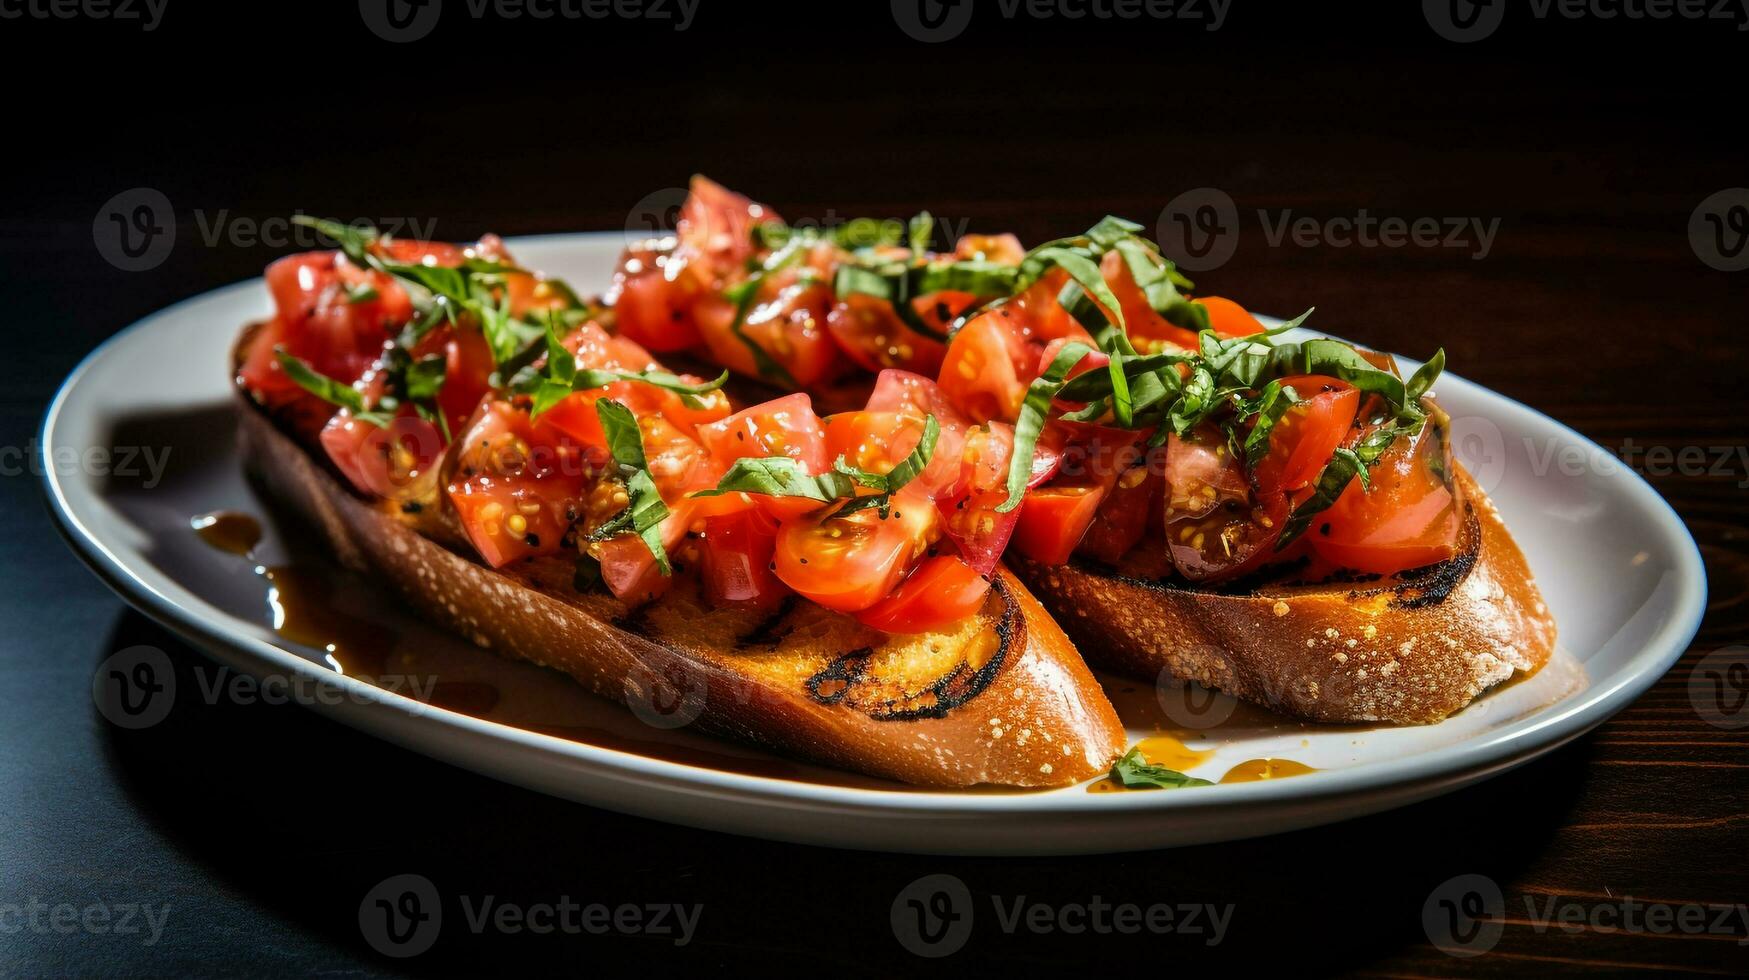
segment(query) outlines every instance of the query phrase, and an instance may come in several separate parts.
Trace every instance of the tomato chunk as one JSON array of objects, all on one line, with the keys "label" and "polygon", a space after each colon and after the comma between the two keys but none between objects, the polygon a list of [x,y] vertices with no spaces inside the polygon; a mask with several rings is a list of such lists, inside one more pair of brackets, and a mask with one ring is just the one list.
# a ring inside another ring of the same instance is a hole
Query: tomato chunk
[{"label": "tomato chunk", "polygon": [[886,519],[872,506],[845,517],[829,515],[785,521],[779,533],[775,559],[777,576],[795,591],[827,608],[848,612],[863,611],[886,597],[926,550],[935,533],[936,511],[929,498],[908,488],[896,495]]},{"label": "tomato chunk", "polygon": [[1356,479],[1330,509],[1316,518],[1306,536],[1316,554],[1349,569],[1386,575],[1447,560],[1456,553],[1461,527],[1461,498],[1449,482],[1450,462],[1442,432],[1430,421],[1416,440],[1399,437],[1369,470],[1370,491]]},{"label": "tomato chunk", "polygon": [[925,561],[885,599],[857,614],[857,618],[866,625],[890,633],[921,633],[947,628],[978,612],[991,586],[990,580],[956,556],[940,556]]},{"label": "tomato chunk", "polygon": [[758,511],[750,508],[733,513],[709,517],[705,521],[702,562],[706,596],[715,604],[744,604],[766,609],[773,608],[792,591],[776,576],[774,560],[779,524]]},{"label": "tomato chunk", "polygon": [[462,436],[456,468],[446,493],[469,539],[484,560],[495,568],[528,556],[553,553],[561,548],[564,534],[583,511],[585,483],[596,475],[577,445],[539,433],[526,414],[504,401],[485,402]]}]

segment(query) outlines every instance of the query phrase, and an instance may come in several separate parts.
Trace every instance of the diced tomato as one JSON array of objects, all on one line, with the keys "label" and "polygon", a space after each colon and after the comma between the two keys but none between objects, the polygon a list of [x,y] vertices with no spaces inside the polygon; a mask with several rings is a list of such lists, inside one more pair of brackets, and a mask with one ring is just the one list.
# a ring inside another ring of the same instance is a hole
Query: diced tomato
[{"label": "diced tomato", "polygon": [[582,514],[584,483],[594,473],[581,448],[547,430],[539,434],[524,412],[503,401],[484,402],[461,436],[455,471],[446,493],[474,547],[495,568],[521,558],[558,551],[567,528]]},{"label": "diced tomato", "polygon": [[705,288],[698,273],[683,255],[676,255],[672,248],[661,248],[656,241],[629,246],[621,256],[605,301],[615,310],[615,325],[619,333],[655,351],[663,352],[695,348],[701,342],[691,311]]},{"label": "diced tomato", "polygon": [[803,464],[811,474],[820,472],[831,463],[826,450],[822,422],[813,410],[810,396],[804,393],[795,393],[750,407],[699,429],[699,438],[711,452],[726,464],[743,457],[788,456]]},{"label": "diced tomato", "polygon": [[691,179],[688,196],[682,206],[676,229],[678,239],[687,252],[707,260],[718,277],[740,269],[755,252],[753,229],[762,222],[780,220],[775,212],[700,175]]},{"label": "diced tomato", "polygon": [[828,282],[797,280],[792,269],[774,275],[760,287],[758,296],[736,331],[737,305],[722,295],[705,296],[694,308],[696,324],[712,361],[741,375],[779,384],[787,379],[768,375],[749,345],[757,346],[769,360],[778,365],[799,388],[806,389],[836,379],[854,367],[828,333],[825,320],[833,302],[832,289]]},{"label": "diced tomato", "polygon": [[[674,575],[663,575],[649,547],[639,535],[622,533],[588,545],[589,553],[598,560],[603,582],[616,597],[630,605],[640,605],[660,597],[672,586]],[[671,564],[671,572],[678,574],[685,570],[672,567],[678,548],[691,532],[691,527],[696,520],[695,501],[683,500],[670,505],[670,512],[661,525],[662,542]]]},{"label": "diced tomato", "polygon": [[428,496],[435,488],[444,443],[436,427],[409,410],[392,418],[385,427],[356,419],[347,410],[336,413],[320,434],[320,442],[330,459],[357,489],[367,494],[395,500],[412,500]]},{"label": "diced tomato", "polygon": [[1208,312],[1210,328],[1218,335],[1224,337],[1246,336],[1263,332],[1264,327],[1241,306],[1232,300],[1216,296],[1199,296],[1194,300],[1203,305]]},{"label": "diced tomato", "polygon": [[471,326],[457,327],[445,324],[428,332],[409,353],[416,360],[439,355],[446,360],[446,372],[444,382],[436,397],[438,409],[442,412],[452,433],[458,432],[473,414],[482,399],[490,389],[490,378],[497,366],[490,347],[480,330]]},{"label": "diced tomato", "polygon": [[1179,573],[1192,582],[1210,582],[1239,576],[1281,557],[1274,548],[1288,513],[1287,501],[1281,491],[1254,491],[1243,472],[1243,463],[1228,448],[1224,434],[1211,424],[1182,439],[1175,434],[1167,441],[1165,535],[1170,557]]},{"label": "diced tomato", "polygon": [[[697,431],[700,427],[721,421],[731,415],[732,407],[728,397],[721,389],[696,397],[700,406],[694,407],[687,402],[687,398],[679,393],[660,389],[652,389],[656,395],[660,410],[665,417],[683,431],[696,437]],[[696,376],[683,374],[679,376],[685,382],[695,384],[708,380]]]},{"label": "diced tomato", "polygon": [[1123,314],[1127,333],[1138,348],[1145,348],[1162,342],[1181,348],[1193,350],[1198,346],[1195,331],[1171,323],[1152,307],[1145,293],[1136,283],[1123,256],[1114,250],[1104,256],[1101,263],[1102,276],[1118,300]]},{"label": "diced tomato", "polygon": [[883,519],[876,508],[865,508],[849,516],[814,516],[783,522],[774,558],[778,577],[797,592],[823,606],[843,612],[857,612],[868,608],[888,596],[928,547],[934,535],[937,513],[930,500],[920,491],[907,488],[895,495],[887,517]]},{"label": "diced tomato", "polygon": [[[639,382],[618,381],[599,388],[573,392],[541,415],[540,422],[559,430],[589,450],[598,461],[605,458],[609,450],[594,404],[603,397],[623,403],[640,417],[662,413],[667,405],[662,390]],[[629,339],[608,334],[594,322],[586,322],[563,339],[562,345],[574,354],[578,369],[643,371],[657,363],[645,349]]]},{"label": "diced tomato", "polygon": [[976,316],[956,333],[949,344],[941,369],[940,386],[950,402],[972,421],[1013,421],[1018,417],[1030,380],[1036,376],[1037,352],[1031,352],[1019,332],[1009,321],[1016,315],[1010,304]]},{"label": "diced tomato", "polygon": [[865,407],[868,411],[883,412],[902,412],[920,416],[935,415],[941,428],[963,432],[971,423],[947,398],[935,381],[922,375],[898,369],[888,369],[880,372]]},{"label": "diced tomato", "polygon": [[1078,549],[1080,553],[1109,564],[1115,564],[1141,541],[1148,528],[1150,516],[1162,508],[1166,447],[1157,448],[1120,475],[1101,504]]},{"label": "diced tomato", "polygon": [[[385,344],[413,315],[410,298],[392,277],[353,265],[337,252],[313,252],[288,256],[272,263],[264,274],[281,323],[278,343],[324,376],[350,384],[365,374],[382,355]],[[258,390],[282,389],[285,382],[276,362],[264,358],[259,369],[245,372],[245,382]]]},{"label": "diced tomato", "polygon": [[777,576],[774,569],[774,556],[779,524],[756,509],[749,508],[733,513],[710,517],[705,520],[704,543],[702,562],[706,596],[715,604],[744,604],[766,609],[772,608],[792,591]]},{"label": "diced tomato", "polygon": [[1281,379],[1282,388],[1291,388],[1302,400],[1283,413],[1270,432],[1268,452],[1257,464],[1251,475],[1259,489],[1268,492],[1292,492],[1304,488],[1317,478],[1350,431],[1360,400],[1358,390],[1333,376],[1301,375]]},{"label": "diced tomato", "polygon": [[284,343],[284,324],[277,317],[261,326],[251,341],[238,377],[257,401],[271,411],[274,417],[289,428],[298,438],[306,443],[317,438],[322,429],[335,413],[334,406],[310,394],[292,380],[282,369],[277,358],[276,349]]},{"label": "diced tomato", "polygon": [[961,237],[956,244],[954,256],[959,259],[973,259],[1008,265],[1019,265],[1025,256],[1025,248],[1014,234],[1003,233],[992,235],[968,234]]},{"label": "diced tomato", "polygon": [[[961,487],[958,494],[939,498],[937,504],[943,518],[943,528],[967,563],[982,574],[990,575],[1004,552],[1024,509],[1024,505],[1004,513],[998,509],[1007,499],[1006,480],[1014,443],[1013,428],[1005,423],[994,422],[968,429],[961,455]],[[1041,438],[1028,487],[1037,486],[1054,474],[1061,458],[1060,448]]]},{"label": "diced tomato", "polygon": [[1455,555],[1461,528],[1460,498],[1447,479],[1451,464],[1442,432],[1430,421],[1415,441],[1399,437],[1370,469],[1371,490],[1365,489],[1357,478],[1330,509],[1316,517],[1306,536],[1317,554],[1348,569],[1385,575],[1444,561]]},{"label": "diced tomato", "polygon": [[[835,461],[842,456],[850,466],[884,475],[918,448],[926,423],[925,417],[908,413],[859,411],[835,414],[823,420],[827,459]],[[964,434],[956,429],[940,429],[935,447],[924,469],[907,487],[915,487],[933,498],[953,493],[958,489],[961,473],[960,457]]]},{"label": "diced tomato", "polygon": [[864,625],[890,633],[922,633],[950,627],[977,613],[982,607],[991,585],[990,580],[956,556],[945,555],[926,560],[886,598],[856,615]]},{"label": "diced tomato", "polygon": [[1031,491],[1020,509],[1020,516],[1013,535],[1013,546],[1023,555],[1037,562],[1048,565],[1065,565],[1085,534],[1106,494],[1105,488],[1091,485],[1048,485]]},{"label": "diced tomato", "polygon": [[[754,406],[697,429],[698,437],[720,469],[725,471],[739,458],[783,456],[794,459],[811,474],[817,475],[830,467],[832,458],[827,451],[823,426],[807,394],[796,393]],[[818,502],[802,498],[755,496],[754,500],[765,513],[777,518],[795,517],[819,508]]]},{"label": "diced tomato", "polygon": [[1057,298],[1069,280],[1067,272],[1060,268],[1053,268],[1032,285],[1016,296],[1012,302],[997,309],[1009,309],[1012,313],[1011,322],[1021,333],[1022,337],[1036,347],[1060,338],[1078,339],[1090,346],[1095,346],[1085,328],[1059,303]]},{"label": "diced tomato", "polygon": [[[899,368],[931,375],[938,373],[947,347],[941,341],[916,331],[902,320],[887,301],[863,294],[852,294],[835,303],[825,321],[833,339],[848,357],[864,369],[872,371]],[[911,300],[913,309],[923,324],[944,335],[954,318],[976,299],[961,293],[940,293]]]}]

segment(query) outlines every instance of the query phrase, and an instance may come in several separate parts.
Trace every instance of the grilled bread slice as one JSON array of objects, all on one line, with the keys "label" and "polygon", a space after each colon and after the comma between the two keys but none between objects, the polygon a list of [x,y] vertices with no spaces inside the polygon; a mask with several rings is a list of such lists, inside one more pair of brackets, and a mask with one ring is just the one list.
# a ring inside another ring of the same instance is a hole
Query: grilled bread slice
[{"label": "grilled bread slice", "polygon": [[649,605],[632,610],[605,593],[579,593],[572,585],[573,561],[541,558],[496,570],[478,563],[434,507],[412,515],[393,503],[361,501],[237,387],[244,458],[273,495],[309,525],[343,563],[388,583],[424,615],[497,654],[559,669],[602,696],[623,701],[660,727],[680,724],[855,771],[933,787],[1067,785],[1105,772],[1126,744],[1115,710],[1063,632],[1019,581],[1001,571],[981,613],[949,632],[890,636],[804,601],[793,602],[771,615],[709,607],[683,584]]},{"label": "grilled bread slice", "polygon": [[1190,680],[1301,718],[1332,723],[1382,722],[1414,724],[1435,722],[1464,707],[1487,688],[1543,666],[1553,651],[1556,628],[1523,557],[1494,507],[1469,474],[1454,464],[1455,477],[1467,510],[1458,554],[1445,563],[1388,577],[1344,577],[1307,583],[1290,570],[1234,589],[1211,591],[1173,585],[1128,559],[1119,569],[1082,561],[1051,568],[1018,557],[1013,563],[1093,664],[1141,678]]}]

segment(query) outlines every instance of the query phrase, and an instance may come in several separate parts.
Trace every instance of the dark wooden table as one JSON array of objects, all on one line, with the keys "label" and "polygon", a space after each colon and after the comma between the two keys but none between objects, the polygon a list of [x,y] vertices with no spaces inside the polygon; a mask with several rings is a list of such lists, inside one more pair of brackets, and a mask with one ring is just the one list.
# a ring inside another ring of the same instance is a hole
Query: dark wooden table
[{"label": "dark wooden table", "polygon": [[[985,2],[965,36],[943,46],[908,43],[884,4],[824,13],[708,2],[682,35],[648,23],[476,21],[454,11],[428,40],[391,47],[364,32],[351,6],[248,5],[271,19],[171,7],[152,33],[101,21],[28,18],[0,25],[9,64],[28,54],[60,69],[14,89],[0,246],[12,342],[0,368],[0,447],[28,449],[46,400],[83,353],[124,324],[181,297],[253,274],[282,250],[239,239],[239,228],[293,211],[434,221],[441,238],[622,227],[640,199],[703,170],[798,217],[903,216],[923,205],[949,221],[1042,239],[1116,212],[1152,222],[1178,193],[1208,186],[1232,197],[1240,217],[1235,254],[1205,282],[1261,311],[1287,315],[1314,303],[1327,329],[1411,355],[1446,347],[1454,370],[1569,423],[1601,444],[1731,454],[1721,473],[1646,473],[1690,525],[1712,577],[1708,614],[1691,650],[1645,697],[1585,739],[1479,787],[1398,811],[1301,833],[1172,851],[1071,859],[951,859],[812,849],[682,829],[564,803],[445,767],[292,708],[191,703],[148,731],[114,730],[94,712],[88,686],[96,663],[133,643],[159,645],[187,675],[201,656],[128,609],[70,557],[44,515],[37,480],[12,465],[0,483],[0,664],[0,974],[211,975],[477,971],[688,973],[717,968],[883,975],[920,968],[1225,973],[1252,967],[1399,976],[1745,974],[1749,961],[1740,912],[1711,932],[1611,928],[1623,901],[1727,908],[1749,898],[1749,734],[1703,721],[1688,690],[1701,657],[1749,639],[1749,404],[1749,274],[1709,268],[1688,229],[1704,198],[1749,183],[1739,92],[1744,39],[1731,24],[1511,18],[1488,40],[1461,47],[1436,37],[1414,3],[1393,14],[1236,9],[1215,33],[1178,23],[1006,20]],[[359,898],[381,878],[409,871],[451,892],[518,902],[703,903],[699,935],[687,946],[637,936],[476,935],[452,925],[422,958],[384,960],[360,938]],[[1232,903],[1233,920],[1219,945],[1191,936],[1004,934],[985,920],[962,952],[939,962],[914,959],[895,939],[887,913],[900,888],[933,872],[957,875],[974,894],[1050,903]],[[110,196],[137,186],[164,192],[179,220],[178,244],[156,269],[127,274],[94,247],[92,218]],[[1453,958],[1428,941],[1422,908],[1448,879],[1472,873],[1498,884],[1506,906],[1504,933],[1483,956]],[[1499,222],[1488,247],[1337,246],[1331,220],[1374,216]],[[170,908],[161,939],[28,927],[6,910],[33,902],[82,908],[97,902]],[[1287,213],[1318,223],[1312,247],[1269,238]],[[1534,921],[1551,904],[1602,923],[1571,930]],[[95,95],[62,84],[68,75],[97,82]]]}]

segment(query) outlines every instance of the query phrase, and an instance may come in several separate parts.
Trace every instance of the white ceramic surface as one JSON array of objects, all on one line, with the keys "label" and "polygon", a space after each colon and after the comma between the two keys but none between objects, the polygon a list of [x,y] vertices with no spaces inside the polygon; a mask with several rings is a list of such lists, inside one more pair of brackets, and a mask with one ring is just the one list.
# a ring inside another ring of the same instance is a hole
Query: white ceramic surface
[{"label": "white ceramic surface", "polygon": [[[1675,661],[1697,629],[1706,599],[1700,555],[1681,521],[1646,483],[1577,433],[1535,411],[1448,373],[1436,391],[1456,422],[1458,452],[1493,496],[1530,560],[1560,627],[1562,653],[1550,669],[1488,696],[1440,725],[1415,728],[1319,729],[1238,712],[1190,744],[1214,750],[1192,773],[1214,780],[1246,758],[1291,758],[1321,771],[1293,778],[1171,791],[1094,794],[1080,786],[1040,793],[922,792],[789,764],[782,779],[568,740],[429,706],[336,674],[316,652],[277,638],[251,561],[192,544],[189,516],[221,507],[266,515],[231,452],[227,351],[238,327],[269,310],[264,287],[258,279],[213,291],[147,317],[98,348],[68,379],[46,415],[40,440],[51,507],[79,555],[125,599],[231,667],[261,675],[331,682],[347,695],[315,707],[378,737],[500,779],[598,806],[696,826],[797,842],[916,852],[1057,854],[1144,849],[1273,833],[1382,810],[1457,789],[1551,750],[1595,726],[1638,696]],[[547,710],[649,741],[764,764],[762,753],[678,732],[647,730],[625,708],[582,695],[558,674],[518,667],[521,717]],[[622,238],[592,234],[530,238],[510,243],[520,261],[567,278],[580,289],[602,288]],[[130,445],[169,447],[172,463],[157,487],[53,462],[69,450]],[[1120,707],[1136,738],[1185,719],[1183,703],[1145,683],[1121,682]],[[484,669],[506,676],[489,655],[447,638],[420,636],[419,647],[449,677]],[[1217,699],[1204,717],[1220,717],[1232,706]],[[566,704],[528,709],[548,694]],[[283,545],[270,535],[262,551],[270,556]]]}]

